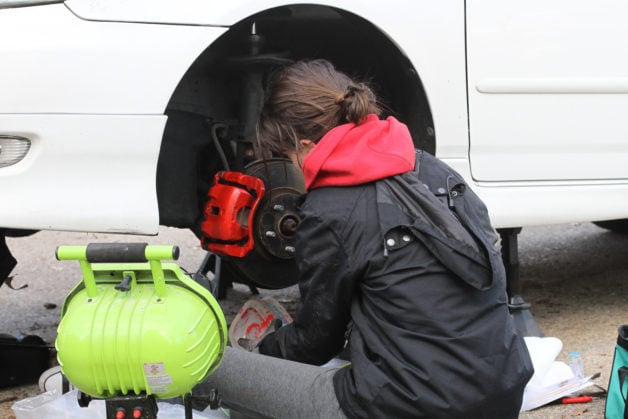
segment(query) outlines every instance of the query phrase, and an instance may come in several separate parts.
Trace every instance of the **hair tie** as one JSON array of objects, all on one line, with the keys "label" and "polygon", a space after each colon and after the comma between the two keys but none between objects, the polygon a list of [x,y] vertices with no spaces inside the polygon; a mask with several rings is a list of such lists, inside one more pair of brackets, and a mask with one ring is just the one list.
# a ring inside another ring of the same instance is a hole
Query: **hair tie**
[{"label": "hair tie", "polygon": [[355,95],[357,88],[351,84],[346,87],[346,88],[344,93],[336,97],[335,104],[339,105],[345,101],[348,97]]}]

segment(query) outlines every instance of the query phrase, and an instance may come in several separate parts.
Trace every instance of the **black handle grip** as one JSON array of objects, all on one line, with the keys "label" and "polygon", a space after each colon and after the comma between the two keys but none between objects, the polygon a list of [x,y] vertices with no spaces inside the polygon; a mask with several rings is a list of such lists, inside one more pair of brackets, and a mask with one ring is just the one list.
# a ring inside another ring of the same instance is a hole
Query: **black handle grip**
[{"label": "black handle grip", "polygon": [[136,263],[147,262],[145,251],[148,244],[146,243],[92,243],[87,245],[86,252],[86,258],[89,263]]}]

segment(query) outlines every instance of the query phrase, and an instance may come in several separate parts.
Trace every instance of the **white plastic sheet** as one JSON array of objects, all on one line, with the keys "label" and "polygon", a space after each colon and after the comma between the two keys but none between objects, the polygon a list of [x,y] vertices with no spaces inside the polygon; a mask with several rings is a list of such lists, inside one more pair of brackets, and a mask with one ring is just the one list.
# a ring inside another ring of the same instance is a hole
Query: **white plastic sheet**
[{"label": "white plastic sheet", "polygon": [[[78,405],[77,398],[77,389],[59,396],[56,391],[51,391],[32,397],[21,400],[13,404],[12,407],[17,419],[106,419],[106,409],[104,400],[95,400],[91,401],[88,407],[82,408]],[[180,419],[184,417],[184,406],[177,404],[173,404],[162,402],[158,402],[158,419]],[[203,412],[193,411],[193,417],[196,419],[222,419],[230,417],[221,410],[213,410],[207,409]]]}]

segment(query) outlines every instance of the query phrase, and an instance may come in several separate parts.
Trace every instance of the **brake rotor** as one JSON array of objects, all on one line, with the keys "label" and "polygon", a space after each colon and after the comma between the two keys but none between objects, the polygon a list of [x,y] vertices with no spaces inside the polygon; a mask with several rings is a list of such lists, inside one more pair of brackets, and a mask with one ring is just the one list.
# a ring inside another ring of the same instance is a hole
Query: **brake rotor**
[{"label": "brake rotor", "polygon": [[253,229],[254,250],[243,258],[229,258],[229,262],[250,284],[263,288],[275,289],[288,287],[295,284],[298,280],[298,271],[294,258],[296,246],[296,229],[300,219],[298,209],[299,201],[305,190],[302,172],[293,165],[290,160],[275,158],[264,160],[256,161],[248,165],[245,169],[245,174],[261,178],[267,190],[255,211]]}]

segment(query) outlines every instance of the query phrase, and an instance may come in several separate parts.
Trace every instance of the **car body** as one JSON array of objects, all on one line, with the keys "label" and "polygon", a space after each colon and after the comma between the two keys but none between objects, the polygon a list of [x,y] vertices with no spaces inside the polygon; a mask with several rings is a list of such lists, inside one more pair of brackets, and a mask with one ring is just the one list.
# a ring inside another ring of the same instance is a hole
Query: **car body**
[{"label": "car body", "polygon": [[622,117],[628,106],[627,3],[619,0],[566,0],[517,2],[510,0],[386,1],[316,0],[301,4],[277,0],[245,1],[182,0],[178,1],[81,0],[26,2],[0,1],[0,39],[9,40],[0,44],[0,136],[27,138],[31,147],[20,161],[0,168],[0,228],[35,230],[41,229],[156,234],[160,224],[194,229],[202,218],[204,198],[215,171],[225,169],[214,146],[216,138],[234,149],[231,168],[241,168],[247,160],[243,156],[255,149],[252,132],[264,77],[283,61],[325,57],[348,73],[368,79],[395,115],[409,126],[417,146],[433,153],[458,170],[486,203],[496,228],[628,218],[628,119]]}]

